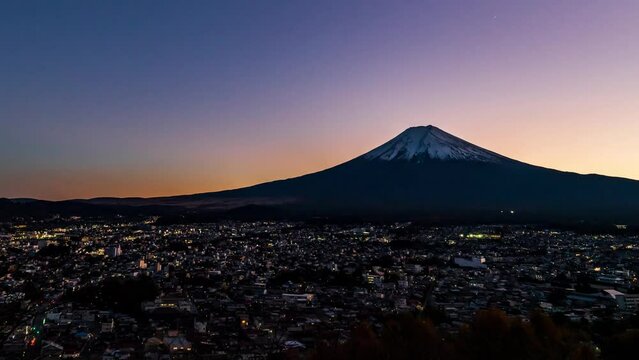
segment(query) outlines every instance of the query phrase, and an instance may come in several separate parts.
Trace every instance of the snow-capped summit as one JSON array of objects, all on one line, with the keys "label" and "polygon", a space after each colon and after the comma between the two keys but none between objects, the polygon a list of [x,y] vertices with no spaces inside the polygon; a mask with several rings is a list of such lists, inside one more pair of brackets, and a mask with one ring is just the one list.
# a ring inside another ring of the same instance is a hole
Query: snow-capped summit
[{"label": "snow-capped summit", "polygon": [[427,159],[440,160],[458,160],[463,161],[498,162],[507,161],[508,159],[498,154],[474,145],[462,139],[456,137],[432,125],[409,128],[391,140],[384,144],[363,155],[363,159],[388,161],[395,160],[402,160],[419,161]]}]

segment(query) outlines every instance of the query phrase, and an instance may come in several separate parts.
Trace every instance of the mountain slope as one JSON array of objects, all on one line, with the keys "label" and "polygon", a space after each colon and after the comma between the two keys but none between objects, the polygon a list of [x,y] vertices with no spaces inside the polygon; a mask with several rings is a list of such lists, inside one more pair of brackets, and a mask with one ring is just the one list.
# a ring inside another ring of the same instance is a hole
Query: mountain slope
[{"label": "mountain slope", "polygon": [[252,204],[287,207],[309,215],[348,215],[389,217],[493,218],[501,218],[503,213],[538,220],[581,219],[626,222],[639,222],[639,182],[626,179],[568,173],[525,164],[474,145],[432,126],[410,128],[383,145],[357,158],[332,168],[296,178],[272,182],[241,189],[211,193],[156,199],[168,204],[218,209]]},{"label": "mountain slope", "polygon": [[475,221],[497,221],[514,218],[518,221],[600,221],[639,224],[639,181],[595,175],[582,175],[538,167],[520,162],[474,145],[432,126],[409,128],[388,142],[352,160],[325,170],[291,179],[276,181],[239,189],[191,195],[156,198],[103,198],[84,201],[92,205],[164,207],[194,211],[222,212],[232,209],[253,208],[264,212],[273,209],[300,216],[352,216],[378,218],[471,220]]}]

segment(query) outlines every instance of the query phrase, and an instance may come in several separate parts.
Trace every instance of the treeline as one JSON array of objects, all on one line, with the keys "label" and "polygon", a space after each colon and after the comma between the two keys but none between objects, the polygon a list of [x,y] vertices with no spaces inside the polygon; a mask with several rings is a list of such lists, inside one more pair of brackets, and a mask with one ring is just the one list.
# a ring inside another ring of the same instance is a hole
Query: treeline
[{"label": "treeline", "polygon": [[70,292],[65,295],[63,300],[66,301],[95,306],[98,308],[112,310],[133,315],[140,315],[142,302],[155,300],[159,293],[159,289],[153,280],[147,276],[141,276],[134,278],[108,278],[96,285],[91,285],[85,286],[74,292]]},{"label": "treeline", "polygon": [[356,271],[352,273],[348,273],[344,271],[332,271],[328,269],[312,269],[301,268],[293,270],[280,272],[270,279],[269,280],[269,286],[280,286],[288,282],[299,283],[314,283],[326,286],[341,286],[350,287],[363,285],[362,275],[361,271]]},{"label": "treeline", "polygon": [[288,352],[285,357],[319,360],[327,359],[384,360],[417,360],[421,359],[460,360],[488,360],[513,359],[540,360],[544,359],[571,360],[634,358],[639,350],[639,331],[626,331],[601,339],[601,347],[595,346],[591,335],[588,331],[568,324],[558,324],[547,315],[542,313],[534,313],[527,319],[510,317],[500,310],[483,310],[478,313],[470,324],[464,326],[456,333],[441,331],[430,319],[408,314],[392,317],[386,320],[381,330],[377,331],[365,321],[353,328],[350,340],[344,343],[321,340],[314,349],[303,353]]}]

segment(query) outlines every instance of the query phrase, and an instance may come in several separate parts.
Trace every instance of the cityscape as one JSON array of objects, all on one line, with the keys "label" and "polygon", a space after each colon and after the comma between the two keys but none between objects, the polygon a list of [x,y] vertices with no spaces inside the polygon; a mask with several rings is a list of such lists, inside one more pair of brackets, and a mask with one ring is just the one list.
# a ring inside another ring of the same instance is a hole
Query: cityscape
[{"label": "cityscape", "polygon": [[[41,221],[4,223],[0,236],[2,329],[2,356],[9,358],[166,359],[173,358],[271,358],[282,357],[322,358],[317,348],[347,343],[352,337],[353,323],[364,322],[374,329],[381,329],[389,317],[404,314],[431,319],[439,331],[452,336],[464,330],[483,309],[498,309],[508,316],[526,319],[541,311],[558,323],[594,329],[616,323],[617,331],[586,334],[580,342],[593,355],[611,359],[617,349],[612,346],[636,346],[615,337],[638,320],[639,286],[637,279],[639,234],[593,234],[528,225],[478,226],[428,226],[410,222],[387,224],[335,224],[320,222],[223,221],[207,224],[158,225],[156,218],[99,220],[76,217]],[[605,333],[610,339],[598,342]]]},{"label": "cityscape", "polygon": [[638,0],[108,0],[1,0],[0,5],[0,360],[623,360],[639,358],[639,34]]}]

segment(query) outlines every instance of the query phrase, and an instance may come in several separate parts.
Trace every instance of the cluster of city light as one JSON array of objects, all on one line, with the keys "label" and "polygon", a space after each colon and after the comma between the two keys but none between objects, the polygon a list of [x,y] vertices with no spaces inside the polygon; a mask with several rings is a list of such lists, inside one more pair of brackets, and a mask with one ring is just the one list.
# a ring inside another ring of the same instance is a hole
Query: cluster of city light
[{"label": "cluster of city light", "polygon": [[462,238],[473,239],[485,239],[483,238],[490,239],[500,239],[502,235],[494,234],[474,233],[470,233],[468,234],[460,234],[461,239]]}]

